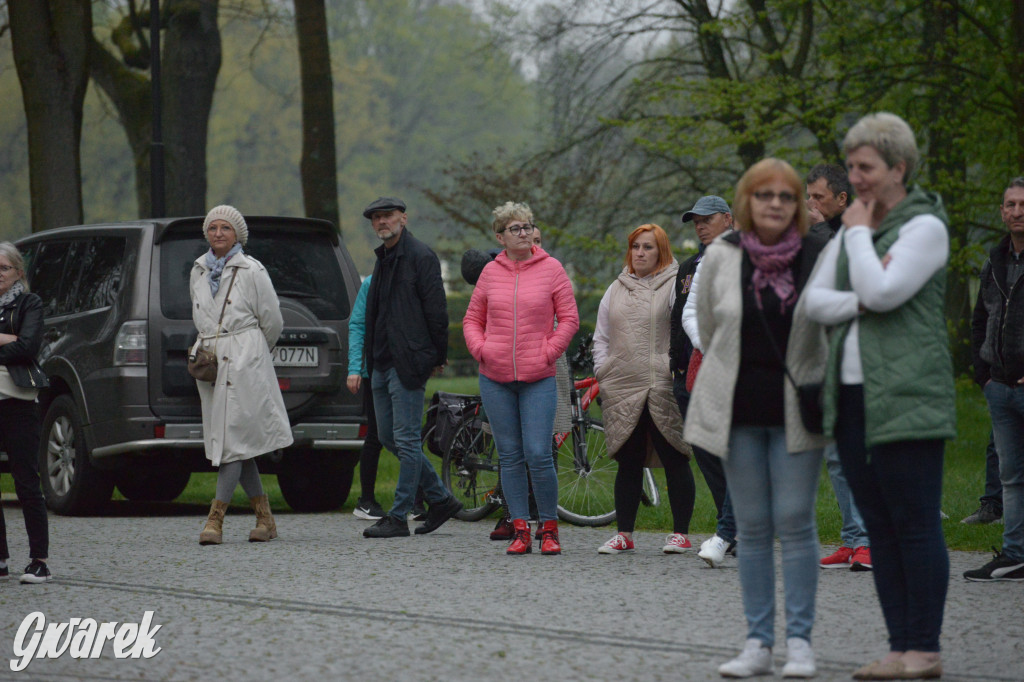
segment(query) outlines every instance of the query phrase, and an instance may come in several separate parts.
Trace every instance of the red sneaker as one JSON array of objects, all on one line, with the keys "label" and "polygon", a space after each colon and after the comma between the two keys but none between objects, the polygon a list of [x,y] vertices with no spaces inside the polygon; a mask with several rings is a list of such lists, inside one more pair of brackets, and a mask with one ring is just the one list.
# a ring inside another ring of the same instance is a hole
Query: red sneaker
[{"label": "red sneaker", "polygon": [[511,521],[508,517],[503,517],[497,524],[494,529],[490,534],[490,540],[495,541],[510,541],[513,537],[515,533],[514,527]]},{"label": "red sneaker", "polygon": [[634,545],[631,539],[626,538],[624,535],[617,534],[599,548],[598,552],[602,554],[614,554],[634,551]]},{"label": "red sneaker", "polygon": [[511,543],[506,551],[507,555],[521,555],[532,552],[532,541],[528,522],[524,519],[516,519],[512,521],[514,527],[515,533]]},{"label": "red sneaker", "polygon": [[849,568],[853,571],[872,571],[872,565],[869,546],[862,546],[855,549],[850,560],[851,567]]},{"label": "red sneaker", "polygon": [[841,547],[831,555],[822,559],[818,565],[822,568],[840,568],[849,569],[851,566],[850,560],[854,553],[853,549],[845,547]]},{"label": "red sneaker", "polygon": [[688,551],[693,548],[686,535],[680,533],[673,533],[667,537],[666,543],[661,550],[666,554],[675,553],[683,553]]}]

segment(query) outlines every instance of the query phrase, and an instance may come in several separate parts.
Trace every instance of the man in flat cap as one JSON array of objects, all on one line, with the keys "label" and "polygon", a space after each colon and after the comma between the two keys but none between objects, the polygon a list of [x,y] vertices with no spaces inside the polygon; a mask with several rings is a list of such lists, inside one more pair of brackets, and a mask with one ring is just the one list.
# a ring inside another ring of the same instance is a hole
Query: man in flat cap
[{"label": "man in flat cap", "polygon": [[407,516],[413,505],[417,488],[421,488],[429,505],[426,521],[415,530],[416,534],[430,533],[460,511],[462,506],[447,490],[421,448],[420,433],[426,380],[447,363],[448,316],[439,260],[435,253],[407,230],[406,204],[396,197],[379,197],[362,212],[383,244],[374,250],[377,258],[367,299],[365,348],[380,441],[399,458],[400,468],[392,509],[362,534],[369,538],[410,536]]},{"label": "man in flat cap", "polygon": [[[720,196],[710,195],[699,198],[692,209],[683,214],[681,222],[686,223],[692,220],[700,243],[698,252],[680,265],[676,281],[676,297],[671,318],[670,364],[672,368],[674,393],[681,412],[685,420],[690,395],[685,386],[687,369],[695,347],[682,324],[683,311],[689,296],[696,272],[706,247],[716,238],[733,227],[733,218],[729,204]],[[716,534],[702,543],[698,555],[714,568],[722,564],[727,550],[735,544],[736,529],[721,459],[698,447],[693,447],[694,457],[710,490],[718,512]]]}]

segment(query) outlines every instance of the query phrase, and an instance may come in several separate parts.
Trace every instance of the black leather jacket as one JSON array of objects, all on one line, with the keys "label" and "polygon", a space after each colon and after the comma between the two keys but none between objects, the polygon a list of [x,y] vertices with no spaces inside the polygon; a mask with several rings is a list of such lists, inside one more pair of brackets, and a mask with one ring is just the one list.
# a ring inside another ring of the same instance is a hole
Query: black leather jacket
[{"label": "black leather jacket", "polygon": [[1010,236],[1006,235],[990,252],[981,272],[981,284],[972,320],[972,351],[974,366],[974,378],[982,387],[989,379],[1013,385],[1024,376],[1024,275],[1020,276],[1012,288],[1007,288],[1007,272],[1010,255]]},{"label": "black leather jacket", "polygon": [[9,305],[0,310],[0,333],[12,334],[18,336],[18,340],[0,347],[0,364],[5,365],[15,384],[24,387],[30,387],[37,385],[30,379],[29,370],[38,353],[41,345],[43,328],[43,308],[41,299],[34,293],[23,293]]}]

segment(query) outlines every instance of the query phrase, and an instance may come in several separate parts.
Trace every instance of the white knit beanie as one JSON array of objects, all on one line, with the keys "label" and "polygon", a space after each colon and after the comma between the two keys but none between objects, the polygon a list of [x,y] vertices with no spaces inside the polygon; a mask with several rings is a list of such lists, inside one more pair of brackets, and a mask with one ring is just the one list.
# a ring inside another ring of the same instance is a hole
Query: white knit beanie
[{"label": "white knit beanie", "polygon": [[212,221],[218,219],[226,221],[234,228],[238,242],[244,246],[247,242],[248,234],[248,229],[245,220],[239,211],[230,205],[219,205],[210,210],[205,219],[203,225],[203,235],[206,236],[209,225]]}]

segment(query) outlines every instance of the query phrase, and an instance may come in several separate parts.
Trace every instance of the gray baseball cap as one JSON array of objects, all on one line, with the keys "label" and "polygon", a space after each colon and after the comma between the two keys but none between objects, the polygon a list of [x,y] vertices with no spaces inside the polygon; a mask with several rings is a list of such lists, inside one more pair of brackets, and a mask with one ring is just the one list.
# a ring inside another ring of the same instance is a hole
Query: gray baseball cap
[{"label": "gray baseball cap", "polygon": [[715,195],[709,195],[700,198],[694,205],[692,209],[683,214],[682,219],[684,223],[691,221],[695,215],[705,216],[717,213],[731,213],[731,209],[724,199]]}]

